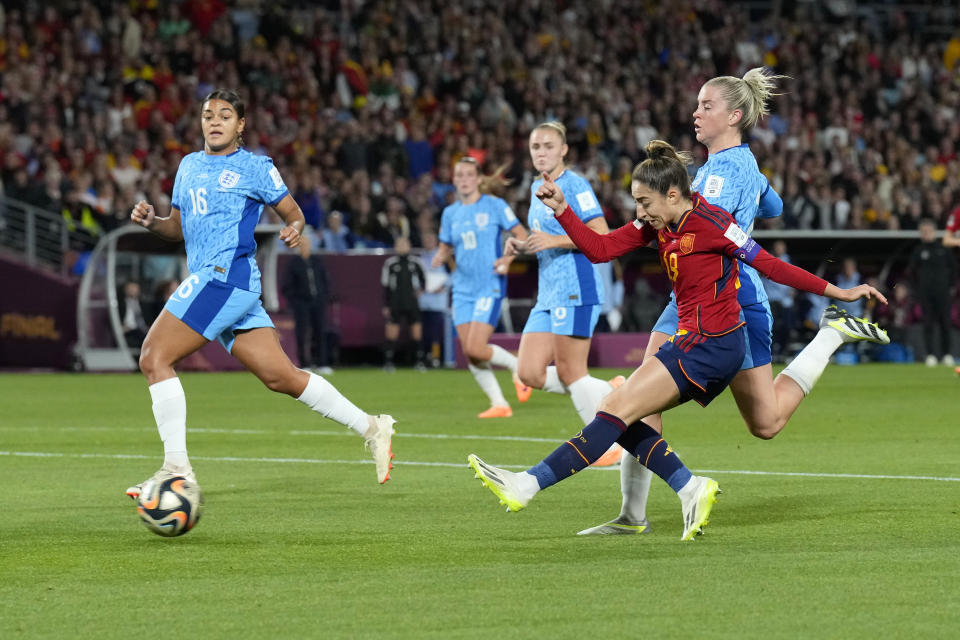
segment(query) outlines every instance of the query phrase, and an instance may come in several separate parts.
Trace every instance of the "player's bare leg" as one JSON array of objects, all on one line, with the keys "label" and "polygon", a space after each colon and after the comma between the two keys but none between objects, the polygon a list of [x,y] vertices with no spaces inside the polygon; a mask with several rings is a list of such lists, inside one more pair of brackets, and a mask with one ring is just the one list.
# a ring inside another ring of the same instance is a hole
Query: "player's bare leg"
[{"label": "player's bare leg", "polygon": [[478,418],[503,418],[512,416],[512,411],[501,390],[492,369],[493,365],[505,367],[514,372],[517,367],[517,358],[498,346],[488,344],[495,327],[481,322],[468,322],[457,326],[457,331],[465,357],[468,359],[468,367],[478,385],[488,398],[490,405],[488,409],[478,414]]},{"label": "player's bare leg", "polygon": [[[182,475],[196,483],[196,479],[188,457],[186,443],[186,404],[184,391],[174,369],[176,363],[204,346],[209,341],[167,310],[163,310],[150,328],[142,346],[139,364],[148,382],[157,429],[164,446],[164,461],[162,467],[155,475]],[[126,495],[136,500],[140,494],[146,480],[126,488]]]},{"label": "player's bare leg", "polygon": [[281,347],[276,329],[265,327],[237,333],[231,353],[271,390],[294,397],[322,415],[350,428],[363,437],[373,456],[376,465],[378,481],[382,484],[388,480],[393,456],[391,445],[394,420],[390,415],[369,415],[358,408],[322,377],[295,367]]}]

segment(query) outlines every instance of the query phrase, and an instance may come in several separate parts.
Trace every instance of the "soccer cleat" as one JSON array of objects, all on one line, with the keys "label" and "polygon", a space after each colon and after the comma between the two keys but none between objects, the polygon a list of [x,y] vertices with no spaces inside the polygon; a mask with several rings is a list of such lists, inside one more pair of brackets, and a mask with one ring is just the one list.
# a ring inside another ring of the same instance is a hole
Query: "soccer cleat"
[{"label": "soccer cleat", "polygon": [[721,493],[718,483],[710,478],[697,476],[693,476],[690,481],[697,483],[696,492],[690,500],[682,502],[682,511],[684,523],[684,530],[680,541],[688,541],[693,539],[695,535],[702,534],[702,529],[708,524],[710,512],[717,500],[717,494]]},{"label": "soccer cleat", "polygon": [[614,443],[603,455],[592,464],[592,466],[601,467],[613,466],[619,463],[622,457],[623,449],[619,444]]},{"label": "soccer cleat", "polygon": [[517,398],[520,403],[524,403],[528,401],[532,393],[532,388],[522,383],[515,372],[513,374],[513,382],[515,389]]},{"label": "soccer cleat", "polygon": [[376,467],[378,482],[383,484],[390,479],[390,471],[393,467],[391,461],[394,457],[391,440],[395,432],[393,426],[396,422],[390,415],[382,415],[372,416],[374,424],[364,436],[365,444],[372,454]]},{"label": "soccer cleat", "polygon": [[482,419],[493,418],[508,418],[513,415],[511,407],[508,406],[496,405],[478,414],[477,417]]},{"label": "soccer cleat", "polygon": [[622,515],[617,518],[603,524],[579,531],[576,535],[625,535],[648,534],[650,531],[650,526],[647,518],[638,524],[633,524],[628,521]]},{"label": "soccer cleat", "polygon": [[469,454],[468,463],[482,483],[486,487],[496,495],[500,504],[505,506],[508,512],[521,510],[529,503],[530,497],[524,498],[514,479],[515,473],[489,465],[474,454]]},{"label": "soccer cleat", "polygon": [[870,323],[864,319],[853,316],[835,305],[830,305],[823,311],[820,322],[820,328],[829,327],[839,332],[844,342],[849,343],[863,340],[880,344],[889,344],[890,341],[886,331],[882,329],[875,323]]},{"label": "soccer cleat", "polygon": [[181,476],[198,486],[195,475],[192,468],[187,468],[177,467],[173,465],[164,464],[153,476],[139,483],[129,487],[126,491],[125,494],[135,501],[138,500],[144,486],[152,480],[161,481],[172,477]]}]

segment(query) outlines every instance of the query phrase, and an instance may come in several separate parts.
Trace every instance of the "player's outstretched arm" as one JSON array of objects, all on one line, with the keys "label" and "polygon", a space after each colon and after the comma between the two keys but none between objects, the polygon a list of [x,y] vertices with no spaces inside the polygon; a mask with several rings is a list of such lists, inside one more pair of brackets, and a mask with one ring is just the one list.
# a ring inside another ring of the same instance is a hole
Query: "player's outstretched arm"
[{"label": "player's outstretched arm", "polygon": [[851,302],[863,298],[870,300],[876,299],[883,304],[887,304],[887,299],[874,287],[866,284],[862,284],[849,289],[842,289],[832,284],[828,284],[823,294],[826,297],[846,302]]},{"label": "player's outstretched arm", "polygon": [[178,242],[183,240],[180,212],[177,208],[172,207],[167,217],[157,217],[154,207],[142,199],[133,207],[130,217],[133,222],[149,230],[159,236],[169,241]]}]

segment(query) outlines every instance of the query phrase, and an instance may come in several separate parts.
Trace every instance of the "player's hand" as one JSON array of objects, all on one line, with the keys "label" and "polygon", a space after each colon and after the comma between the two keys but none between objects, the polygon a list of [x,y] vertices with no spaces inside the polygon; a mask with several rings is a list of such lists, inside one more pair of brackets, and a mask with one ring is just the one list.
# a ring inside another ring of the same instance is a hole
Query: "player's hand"
[{"label": "player's hand", "polygon": [[551,178],[548,173],[544,172],[542,174],[544,182],[538,189],[535,195],[539,199],[547,206],[553,210],[555,215],[560,215],[568,207],[564,195],[562,191]]},{"label": "player's hand", "polygon": [[156,218],[156,214],[153,206],[141,199],[132,209],[130,217],[133,222],[146,228],[150,228]]},{"label": "player's hand", "polygon": [[434,269],[439,267],[443,265],[446,261],[445,257],[438,251],[433,257],[429,266]]},{"label": "player's hand", "polygon": [[504,248],[504,256],[513,256],[527,252],[526,240],[522,240],[514,236],[511,236],[507,238]]},{"label": "player's hand", "polygon": [[301,234],[297,228],[287,225],[280,232],[280,238],[288,248],[294,248],[300,245],[301,239]]},{"label": "player's hand", "polygon": [[526,242],[526,250],[531,253],[537,253],[544,250],[554,248],[559,244],[558,241],[563,236],[557,236],[541,231],[531,231]]},{"label": "player's hand", "polygon": [[502,275],[507,273],[509,269],[509,265],[513,262],[515,256],[511,255],[506,255],[497,259],[494,263],[494,271],[498,274]]},{"label": "player's hand", "polygon": [[886,297],[871,285],[863,284],[849,289],[841,289],[839,299],[843,301],[850,302],[863,298],[870,300],[877,300],[886,306],[887,302]]}]

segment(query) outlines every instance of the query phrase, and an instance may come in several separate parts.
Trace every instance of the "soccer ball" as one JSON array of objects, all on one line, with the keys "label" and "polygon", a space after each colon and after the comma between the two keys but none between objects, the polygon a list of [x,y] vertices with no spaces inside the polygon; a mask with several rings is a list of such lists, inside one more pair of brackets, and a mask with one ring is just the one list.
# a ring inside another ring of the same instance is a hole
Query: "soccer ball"
[{"label": "soccer ball", "polygon": [[190,531],[199,519],[202,511],[202,494],[198,485],[182,476],[171,476],[157,480],[151,479],[143,487],[137,501],[137,511],[145,526],[153,532],[161,536],[170,537],[182,535]]}]

